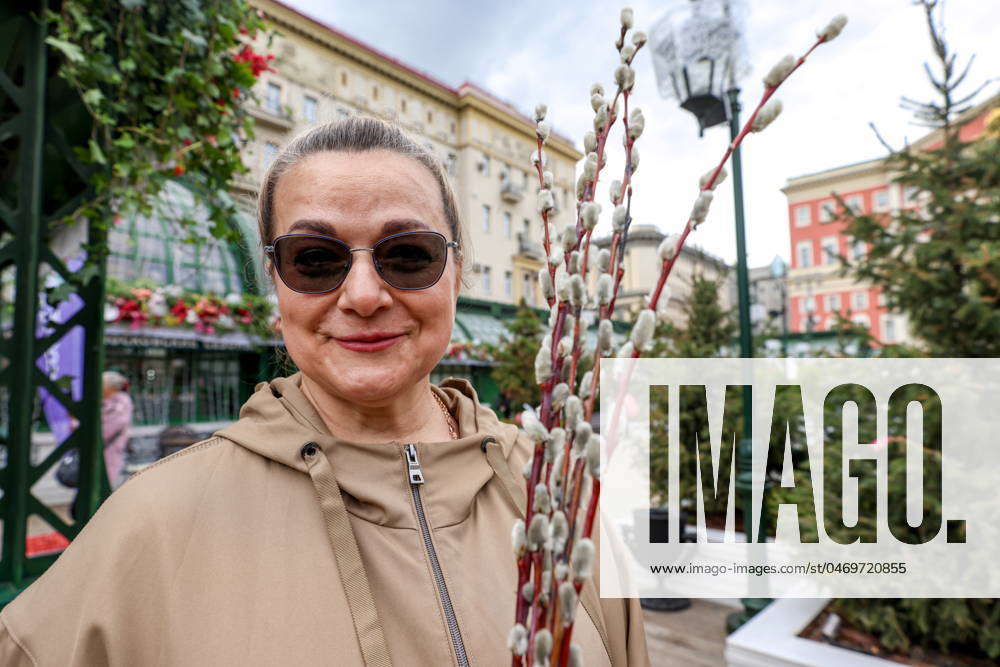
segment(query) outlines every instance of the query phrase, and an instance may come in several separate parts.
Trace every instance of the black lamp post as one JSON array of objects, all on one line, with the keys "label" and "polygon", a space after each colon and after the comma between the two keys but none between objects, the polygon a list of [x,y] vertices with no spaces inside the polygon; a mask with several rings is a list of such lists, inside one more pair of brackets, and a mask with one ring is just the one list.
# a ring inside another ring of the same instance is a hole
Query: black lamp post
[{"label": "black lamp post", "polygon": [[[650,40],[660,95],[677,100],[681,107],[695,115],[701,137],[705,129],[728,122],[731,140],[735,140],[740,131],[739,114],[740,110],[738,80],[747,70],[742,16],[744,7],[741,0],[682,0],[651,28]],[[737,256],[737,282],[741,358],[752,358],[753,354],[741,165],[741,151],[737,145],[732,154]],[[748,541],[762,542],[766,535],[765,522],[761,519],[756,540],[752,535],[752,408],[750,392],[745,387],[742,404],[744,432],[738,446],[736,488],[743,511],[744,525]],[[744,611],[729,619],[730,629],[738,627],[766,605],[769,600],[743,599]]]}]

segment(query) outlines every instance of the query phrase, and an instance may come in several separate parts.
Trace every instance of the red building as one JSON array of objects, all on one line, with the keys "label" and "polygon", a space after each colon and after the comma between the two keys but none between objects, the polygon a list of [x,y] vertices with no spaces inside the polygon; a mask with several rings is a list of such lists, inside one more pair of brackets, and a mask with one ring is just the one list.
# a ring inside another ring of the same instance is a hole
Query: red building
[{"label": "red building", "polygon": [[[869,329],[875,339],[883,343],[907,342],[911,339],[905,317],[888,311],[876,287],[840,274],[839,256],[854,258],[867,251],[865,244],[856,242],[845,233],[845,225],[833,193],[837,193],[848,206],[861,213],[885,213],[887,219],[901,207],[913,205],[911,192],[903,192],[900,186],[892,183],[893,176],[880,158],[790,178],[783,190],[788,200],[791,262],[788,275],[789,325],[791,332],[826,331],[833,327],[839,314]],[[1000,105],[1000,94],[966,112],[959,136],[964,141],[972,141],[985,131],[988,116]],[[932,148],[941,144],[940,132],[936,130],[913,144],[917,148]]]}]

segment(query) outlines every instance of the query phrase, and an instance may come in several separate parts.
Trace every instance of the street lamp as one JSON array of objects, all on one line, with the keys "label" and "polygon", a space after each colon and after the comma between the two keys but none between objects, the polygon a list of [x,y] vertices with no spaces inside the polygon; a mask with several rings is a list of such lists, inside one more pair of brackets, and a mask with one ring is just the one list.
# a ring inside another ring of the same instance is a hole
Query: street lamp
[{"label": "street lamp", "polygon": [[[676,99],[681,107],[695,115],[701,137],[706,129],[729,121],[730,137],[734,142],[740,131],[738,80],[748,73],[743,15],[745,7],[742,0],[680,0],[677,5],[655,24],[650,32],[651,50],[660,93],[663,97]],[[737,256],[737,282],[741,358],[753,358],[748,269],[747,265],[740,147],[736,146],[732,154]],[[743,509],[744,526],[748,542],[762,543],[766,537],[765,522],[762,515],[755,540],[752,534],[752,408],[750,387],[745,383],[742,396],[743,436],[738,444],[736,487]],[[743,599],[744,612],[728,619],[729,629],[735,629],[769,603],[767,599]]]},{"label": "street lamp", "polygon": [[780,315],[782,328],[781,348],[783,357],[788,357],[788,344],[787,291],[787,265],[780,256],[776,256],[770,266],[770,274],[778,283],[780,292],[781,306],[780,310],[773,313],[772,317]]}]

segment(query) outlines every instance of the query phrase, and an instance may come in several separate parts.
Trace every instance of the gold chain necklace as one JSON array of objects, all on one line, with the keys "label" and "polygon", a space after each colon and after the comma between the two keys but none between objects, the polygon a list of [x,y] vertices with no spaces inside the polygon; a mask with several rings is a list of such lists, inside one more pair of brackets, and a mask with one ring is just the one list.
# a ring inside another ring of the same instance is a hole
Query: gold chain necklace
[{"label": "gold chain necklace", "polygon": [[456,440],[458,439],[457,428],[457,422],[437,393],[432,390],[432,394],[434,398],[444,414],[451,439]]}]

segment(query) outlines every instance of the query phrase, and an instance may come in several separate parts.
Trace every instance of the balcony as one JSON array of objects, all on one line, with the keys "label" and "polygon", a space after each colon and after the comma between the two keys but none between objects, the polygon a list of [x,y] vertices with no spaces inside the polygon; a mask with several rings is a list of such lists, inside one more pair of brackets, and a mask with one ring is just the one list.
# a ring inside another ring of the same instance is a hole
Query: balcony
[{"label": "balcony", "polygon": [[507,178],[502,178],[501,187],[501,197],[506,203],[516,204],[520,202],[524,196],[524,192],[523,188],[516,185]]},{"label": "balcony", "polygon": [[530,237],[523,232],[517,233],[518,249],[518,254],[541,261],[545,259],[545,253],[542,245],[533,241]]},{"label": "balcony", "polygon": [[277,111],[267,108],[255,105],[251,105],[248,110],[250,115],[254,117],[260,123],[282,131],[286,131],[291,130],[294,124],[291,114],[287,107]]}]

